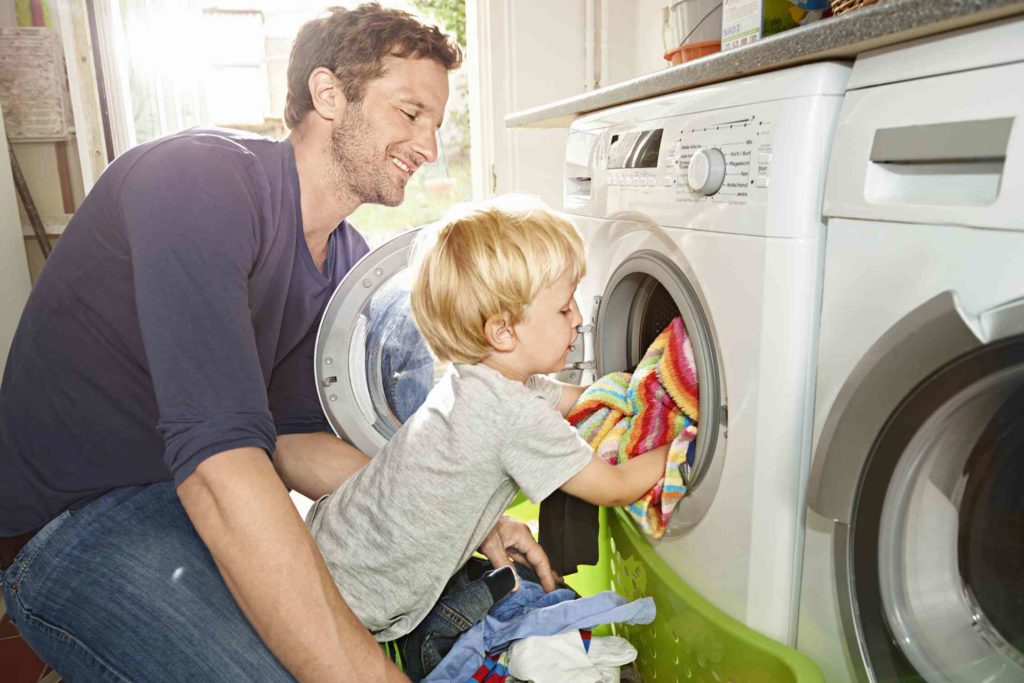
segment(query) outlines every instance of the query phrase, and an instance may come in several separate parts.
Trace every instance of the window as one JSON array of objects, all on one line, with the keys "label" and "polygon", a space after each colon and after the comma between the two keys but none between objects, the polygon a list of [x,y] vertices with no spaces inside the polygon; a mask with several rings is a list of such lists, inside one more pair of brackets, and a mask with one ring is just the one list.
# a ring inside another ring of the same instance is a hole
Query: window
[{"label": "window", "polygon": [[[288,134],[283,115],[287,85],[286,70],[291,43],[300,26],[323,10],[326,3],[301,0],[220,0],[118,0],[116,11],[99,17],[100,29],[109,37],[99,43],[107,47],[103,59],[116,67],[105,71],[121,79],[120,88],[109,88],[111,116],[124,128],[120,153],[127,147],[198,125],[214,125],[251,131],[280,139]],[[438,219],[451,204],[471,197],[467,67],[451,75],[451,91],[444,125],[439,134],[439,160],[420,169],[409,183],[404,204],[396,208],[366,204],[349,217],[374,247],[407,229]],[[417,13],[411,2],[396,0],[384,4]],[[461,11],[464,22],[464,4],[453,0],[445,12]],[[360,2],[349,0],[338,4],[353,6]]]}]

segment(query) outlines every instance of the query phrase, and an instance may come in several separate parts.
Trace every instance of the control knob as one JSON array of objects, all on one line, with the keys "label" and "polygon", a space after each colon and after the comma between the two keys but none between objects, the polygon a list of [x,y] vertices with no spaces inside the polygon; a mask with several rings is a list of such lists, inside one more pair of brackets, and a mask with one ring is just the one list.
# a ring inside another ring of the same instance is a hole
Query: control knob
[{"label": "control knob", "polygon": [[707,196],[715,194],[723,186],[726,169],[726,161],[723,152],[716,148],[701,148],[690,158],[687,175],[689,186],[693,191]]}]

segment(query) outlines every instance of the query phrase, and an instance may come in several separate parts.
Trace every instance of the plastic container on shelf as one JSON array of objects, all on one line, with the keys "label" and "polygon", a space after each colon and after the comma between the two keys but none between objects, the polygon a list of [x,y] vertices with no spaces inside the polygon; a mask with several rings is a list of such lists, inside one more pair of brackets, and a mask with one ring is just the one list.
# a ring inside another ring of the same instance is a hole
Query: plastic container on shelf
[{"label": "plastic container on shelf", "polygon": [[678,0],[665,8],[663,28],[666,46],[674,46],[665,50],[664,58],[673,64],[678,64],[714,53],[720,50],[722,18],[722,0]]},{"label": "plastic container on shelf", "polygon": [[677,65],[703,57],[720,51],[721,45],[720,40],[715,40],[681,45],[668,52],[664,55],[665,59],[675,65]]}]

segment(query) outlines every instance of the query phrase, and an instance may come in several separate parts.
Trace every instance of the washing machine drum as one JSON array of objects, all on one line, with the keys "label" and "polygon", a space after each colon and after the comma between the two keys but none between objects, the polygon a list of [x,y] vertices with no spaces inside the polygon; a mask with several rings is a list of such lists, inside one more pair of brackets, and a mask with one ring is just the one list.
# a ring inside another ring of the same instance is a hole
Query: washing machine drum
[{"label": "washing machine drum", "polygon": [[959,535],[958,566],[972,602],[980,607],[996,633],[1019,652],[1024,652],[1024,388],[1020,388],[996,411],[972,450],[964,469],[965,485],[958,519]]}]

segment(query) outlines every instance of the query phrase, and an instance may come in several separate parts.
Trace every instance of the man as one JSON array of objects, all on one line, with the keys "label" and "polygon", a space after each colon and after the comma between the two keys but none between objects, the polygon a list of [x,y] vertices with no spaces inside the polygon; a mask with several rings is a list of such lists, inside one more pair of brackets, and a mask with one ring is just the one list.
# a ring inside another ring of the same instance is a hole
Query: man
[{"label": "man", "polygon": [[[409,15],[370,4],[350,11],[337,8],[302,27],[291,54],[286,119],[293,133],[283,142],[228,131],[193,130],[139,146],[112,162],[77,212],[32,292],[14,341],[0,393],[0,561],[6,606],[27,642],[62,675],[72,680],[403,680],[343,602],[286,490],[316,498],[332,490],[364,463],[367,457],[329,434],[314,391],[312,357],[317,324],[332,290],[368,246],[344,219],[363,202],[398,205],[411,174],[436,156],[435,138],[448,96],[447,73],[460,64],[461,52],[435,27],[426,27]],[[554,582],[545,557],[523,526],[503,521],[481,549],[498,565],[512,556],[533,562],[550,589]]]}]

